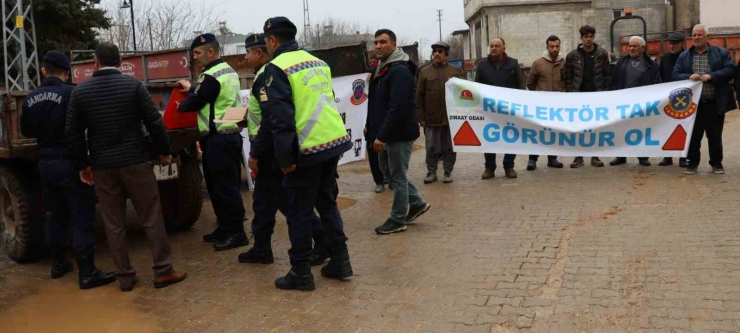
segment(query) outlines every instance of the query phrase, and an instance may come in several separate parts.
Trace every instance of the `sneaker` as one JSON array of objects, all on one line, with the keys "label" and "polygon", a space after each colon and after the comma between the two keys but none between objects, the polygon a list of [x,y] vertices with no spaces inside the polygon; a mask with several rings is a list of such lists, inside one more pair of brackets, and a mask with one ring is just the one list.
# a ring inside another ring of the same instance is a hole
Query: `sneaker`
[{"label": "sneaker", "polygon": [[376,193],[381,193],[385,191],[385,186],[381,184],[382,185],[376,185],[374,191]]},{"label": "sneaker", "polygon": [[486,168],[481,176],[481,179],[490,179],[495,177],[495,169],[490,169]]},{"label": "sneaker", "polygon": [[249,250],[249,251],[242,253],[238,255],[238,262],[243,263],[273,264],[274,260],[273,254],[271,250],[261,251],[254,247]]},{"label": "sneaker", "polygon": [[562,168],[564,167],[563,163],[560,162],[556,159],[550,159],[549,161],[548,159],[547,167],[554,168]]},{"label": "sneaker", "polygon": [[725,171],[722,165],[723,164],[718,164],[720,165],[714,166],[712,168],[714,173],[717,174],[725,174]]},{"label": "sneaker", "polygon": [[505,170],[505,176],[508,178],[517,178],[517,172],[512,168],[504,168]]},{"label": "sneaker", "polygon": [[673,158],[668,157],[666,158],[665,158],[657,165],[662,166],[669,166],[673,164]]},{"label": "sneaker", "polygon": [[625,164],[626,164],[627,161],[626,158],[620,157],[618,157],[609,162],[609,165],[614,166]]},{"label": "sneaker", "polygon": [[388,219],[384,224],[374,230],[378,234],[388,234],[401,232],[406,231],[406,225],[394,221],[390,219]]},{"label": "sneaker", "polygon": [[451,173],[445,173],[443,179],[443,183],[452,183],[453,181],[453,177],[452,179]]},{"label": "sneaker", "polygon": [[688,159],[686,158],[680,158],[679,161],[679,167],[684,168],[688,167]]},{"label": "sneaker", "polygon": [[427,203],[426,202],[423,206],[419,207],[412,207],[410,208],[406,218],[406,223],[412,222],[425,213],[431,208],[431,205]]},{"label": "sneaker", "polygon": [[570,164],[570,168],[579,168],[583,166],[584,166],[584,162],[583,157],[578,157],[574,159],[574,161]]},{"label": "sneaker", "polygon": [[437,175],[434,173],[428,173],[425,179],[423,180],[424,184],[429,184],[437,181],[438,179]]},{"label": "sneaker", "polygon": [[536,170],[536,161],[534,160],[529,160],[527,166],[526,170],[531,171],[532,171]]},{"label": "sneaker", "polygon": [[688,175],[692,175],[696,173],[698,168],[699,167],[693,166],[688,166],[685,172],[684,173]]}]

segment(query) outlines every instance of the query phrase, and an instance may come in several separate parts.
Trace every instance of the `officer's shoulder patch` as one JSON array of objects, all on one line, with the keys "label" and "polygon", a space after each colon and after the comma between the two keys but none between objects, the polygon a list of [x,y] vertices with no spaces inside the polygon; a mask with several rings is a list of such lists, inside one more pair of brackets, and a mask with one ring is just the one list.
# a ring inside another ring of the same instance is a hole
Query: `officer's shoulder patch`
[{"label": "officer's shoulder patch", "polygon": [[262,87],[259,92],[260,94],[260,102],[267,102],[268,100],[267,92],[265,87]]},{"label": "officer's shoulder patch", "polygon": [[270,76],[267,80],[265,84],[267,87],[271,87],[270,86],[273,81],[273,75],[270,75]]}]

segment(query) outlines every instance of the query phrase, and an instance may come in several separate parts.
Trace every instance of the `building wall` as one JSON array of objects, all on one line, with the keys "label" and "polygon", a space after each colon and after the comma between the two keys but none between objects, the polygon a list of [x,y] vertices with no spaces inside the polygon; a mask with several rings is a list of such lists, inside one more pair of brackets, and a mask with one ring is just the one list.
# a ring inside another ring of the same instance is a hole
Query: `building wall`
[{"label": "building wall", "polygon": [[704,0],[700,2],[700,22],[708,27],[711,34],[726,33],[735,33],[740,32],[739,26],[740,22],[738,15],[740,12],[740,1],[736,0]]},{"label": "building wall", "polygon": [[[665,0],[532,0],[470,0],[466,9],[466,16],[472,32],[478,20],[482,21],[483,35],[488,35],[490,39],[500,36],[506,40],[507,54],[518,59],[525,66],[530,66],[533,61],[540,57],[545,49],[545,41],[548,36],[554,34],[562,39],[562,53],[565,54],[576,47],[580,42],[579,28],[583,25],[591,25],[597,30],[595,42],[609,51],[609,28],[614,15],[613,10],[623,10],[631,7],[635,15],[642,16],[648,23],[648,34],[666,31],[666,7]],[[619,21],[615,27],[615,40],[620,36],[642,34],[642,23],[637,20]],[[484,57],[488,53],[488,41],[485,37],[479,44],[471,35],[471,45],[474,55],[479,49]],[[480,10],[467,17],[470,5],[480,5]],[[615,41],[615,52],[618,52],[618,42]]]}]

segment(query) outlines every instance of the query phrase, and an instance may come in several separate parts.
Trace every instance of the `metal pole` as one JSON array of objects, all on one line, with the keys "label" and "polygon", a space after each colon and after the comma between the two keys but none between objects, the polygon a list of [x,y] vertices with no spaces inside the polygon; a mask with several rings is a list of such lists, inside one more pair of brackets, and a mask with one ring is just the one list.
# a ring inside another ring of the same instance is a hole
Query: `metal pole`
[{"label": "metal pole", "polygon": [[137,50],[136,41],[135,27],[134,14],[134,9],[133,0],[130,0],[130,4],[131,20],[132,25],[133,43],[133,48],[135,52]]},{"label": "metal pole", "polygon": [[154,51],[153,40],[152,29],[151,22],[150,18],[148,18],[148,22],[150,38],[151,51]]},{"label": "metal pole", "polygon": [[442,41],[442,25],[441,27],[442,21],[442,9],[438,10],[438,14],[439,30],[439,40]]}]

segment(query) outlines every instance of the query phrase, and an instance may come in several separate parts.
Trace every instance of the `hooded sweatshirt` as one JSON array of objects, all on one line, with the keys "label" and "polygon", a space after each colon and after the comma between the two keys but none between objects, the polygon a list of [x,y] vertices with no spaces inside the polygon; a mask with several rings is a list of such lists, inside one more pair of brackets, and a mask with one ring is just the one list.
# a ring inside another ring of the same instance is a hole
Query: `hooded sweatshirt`
[{"label": "hooded sweatshirt", "polygon": [[560,92],[565,92],[564,71],[565,60],[560,53],[554,62],[547,51],[545,51],[542,57],[534,61],[527,79],[527,86],[529,90],[543,91]]}]

